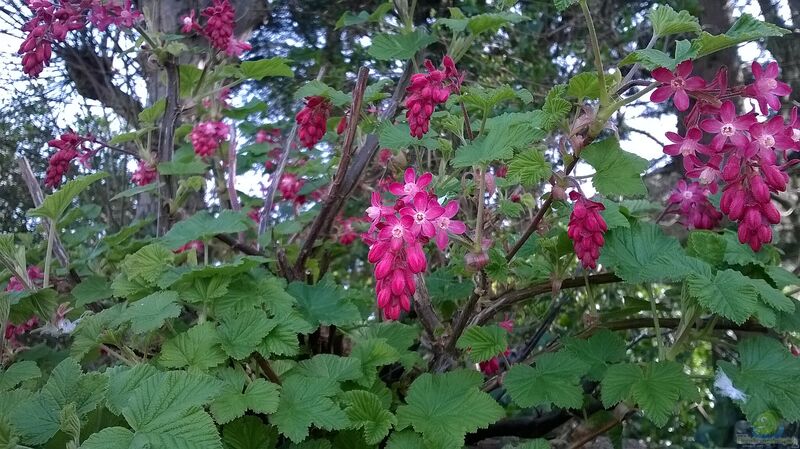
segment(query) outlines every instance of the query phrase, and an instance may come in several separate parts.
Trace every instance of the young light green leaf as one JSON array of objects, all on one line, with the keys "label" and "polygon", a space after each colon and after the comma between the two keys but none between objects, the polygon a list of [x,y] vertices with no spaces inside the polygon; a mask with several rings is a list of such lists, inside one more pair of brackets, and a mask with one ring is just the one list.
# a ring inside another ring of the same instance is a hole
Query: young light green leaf
[{"label": "young light green leaf", "polygon": [[317,80],[313,80],[303,85],[295,94],[295,99],[300,100],[310,96],[321,96],[330,100],[334,106],[340,107],[352,103],[351,95],[335,89]]},{"label": "young light green leaf", "polygon": [[227,358],[220,345],[219,337],[212,323],[208,322],[197,325],[169,340],[163,345],[159,361],[160,365],[169,368],[178,368],[189,367],[204,371],[223,363]]},{"label": "young light green leaf", "polygon": [[675,34],[690,33],[699,33],[702,29],[697,18],[691,15],[688,11],[682,10],[678,12],[668,5],[664,4],[659,6],[648,14],[653,27],[654,33],[657,37],[662,37]]},{"label": "young light green leaf", "polygon": [[177,304],[178,296],[177,292],[169,291],[159,291],[137,301],[130,303],[123,314],[124,319],[131,322],[131,329],[134,334],[143,334],[160,328],[167,319],[178,317],[182,311],[181,306]]},{"label": "young light green leaf", "polygon": [[545,98],[545,101],[542,107],[542,111],[544,114],[544,121],[542,128],[548,131],[557,127],[562,120],[564,120],[572,108],[572,104],[564,98],[567,90],[567,85],[556,85],[550,90]]},{"label": "young light green leaf", "polygon": [[741,15],[726,33],[718,35],[712,35],[706,32],[702,32],[699,37],[692,41],[692,47],[697,48],[697,57],[701,57],[742,43],[769,37],[779,37],[791,32],[790,31],[772,24],[758,20],[749,14],[746,13]]},{"label": "young light green leaf", "polygon": [[476,362],[480,362],[491,359],[504,351],[508,348],[508,332],[504,329],[496,325],[488,326],[472,326],[466,329],[456,343],[457,348],[468,351],[472,360]]},{"label": "young light green leaf", "polygon": [[713,312],[740,324],[747,320],[756,310],[758,298],[758,292],[750,279],[738,272],[730,269],[718,271],[714,277],[707,274],[691,274],[687,280],[688,291],[699,303]]},{"label": "young light green leaf", "polygon": [[76,197],[93,183],[108,176],[106,172],[98,172],[94,174],[78,177],[66,183],[58,190],[51,194],[46,196],[40,206],[29,211],[28,215],[31,217],[39,217],[48,218],[57,222]]},{"label": "young light green leaf", "polygon": [[395,34],[381,33],[373,37],[372,42],[368,50],[368,54],[374,58],[380,60],[405,60],[414,56],[417,51],[437,41],[437,38],[418,28],[415,31],[403,34]]},{"label": "young light green leaf", "polygon": [[138,115],[139,123],[140,127],[145,128],[145,127],[154,125],[157,120],[164,114],[165,110],[166,102],[166,98],[162,98],[157,101],[151,106],[141,111]]},{"label": "young light green leaf", "polygon": [[429,148],[435,148],[437,144],[430,132],[420,140],[410,135],[410,129],[409,125],[404,123],[393,124],[387,121],[380,124],[378,131],[380,146],[394,150],[399,150],[407,148],[413,145],[418,145]]},{"label": "young light green leaf", "polygon": [[673,71],[678,64],[689,59],[697,58],[697,47],[687,40],[676,41],[674,58],[660,50],[652,49],[643,49],[634,51],[629,54],[620,62],[620,66],[638,63],[649,70],[653,70],[659,67],[663,67]]},{"label": "young light green leaf", "polygon": [[259,81],[266,77],[294,77],[292,69],[286,64],[287,59],[279,57],[250,61],[243,61],[240,66],[242,74],[244,79],[255,80]]},{"label": "young light green leaf", "polygon": [[565,10],[573,5],[578,4],[578,0],[554,0],[554,4],[556,8],[559,12]]},{"label": "young light green leaf", "polygon": [[249,383],[242,393],[244,382],[244,377],[241,383],[233,384],[226,384],[221,394],[211,403],[209,408],[215,421],[220,424],[225,424],[244,415],[249,410],[259,413],[267,414],[274,413],[277,409],[279,401],[279,386],[262,379],[256,379]]},{"label": "young light green leaf", "polygon": [[542,151],[534,148],[523,151],[516,155],[511,161],[508,166],[508,176],[511,178],[518,177],[522,185],[527,186],[533,186],[545,179],[552,173],[552,169],[551,164],[546,160]]},{"label": "young light green leaf", "polygon": [[386,437],[391,429],[396,423],[396,417],[388,410],[383,405],[379,397],[373,393],[361,390],[355,390],[344,393],[343,398],[346,404],[348,405],[345,411],[351,423],[352,428],[362,428],[364,433],[364,438],[367,444],[378,444]]},{"label": "young light green leaf", "polygon": [[497,160],[507,160],[512,158],[515,150],[524,148],[545,137],[544,131],[523,123],[516,123],[510,120],[504,122],[495,122],[490,131],[484,136],[479,137],[463,146],[456,152],[456,156],[451,160],[451,165],[456,168],[470,167],[476,165],[485,165]]},{"label": "young light green leaf", "polygon": [[640,196],[648,193],[641,176],[648,166],[648,160],[622,150],[617,139],[612,137],[592,144],[585,148],[581,153],[581,157],[595,168],[596,172],[592,179],[592,183],[599,192],[606,196]]},{"label": "young light green leaf", "polygon": [[505,378],[504,383],[509,394],[516,404],[522,407],[531,407],[552,404],[559,407],[570,408],[579,408],[583,401],[583,390],[579,383],[581,376],[585,374],[590,367],[588,364],[566,352],[559,352],[544,355],[538,358],[534,367],[526,365],[515,365],[510,369]]},{"label": "young light green leaf", "polygon": [[[442,374],[424,373],[411,384],[405,399],[406,405],[399,406],[397,410],[398,429],[403,429],[410,426],[423,435],[426,441],[439,448],[454,448],[463,447],[465,434],[488,426],[505,415],[503,408],[487,394],[479,390],[484,380],[477,371],[458,370]],[[470,409],[470,413],[463,412]]]},{"label": "young light green leaf", "polygon": [[630,228],[630,222],[626,216],[620,211],[620,204],[604,198],[601,201],[605,208],[601,213],[601,214],[607,225],[608,229],[611,229],[619,227]]},{"label": "young light green leaf", "polygon": [[309,427],[313,425],[326,430],[335,430],[345,428],[350,424],[346,414],[330,399],[340,391],[334,379],[316,378],[309,378],[302,376],[290,376],[283,381],[278,409],[269,419],[287,438],[296,443],[303,441],[309,435]]},{"label": "young light green leaf", "polygon": [[174,253],[158,243],[154,243],[146,246],[131,254],[125,257],[121,266],[128,279],[132,281],[140,281],[149,284],[155,284],[161,275],[171,266],[174,259]]},{"label": "young light green leaf", "polygon": [[710,231],[697,230],[690,232],[686,243],[688,255],[701,259],[713,266],[721,266],[724,260],[724,256],[726,251],[726,240],[718,234]]}]

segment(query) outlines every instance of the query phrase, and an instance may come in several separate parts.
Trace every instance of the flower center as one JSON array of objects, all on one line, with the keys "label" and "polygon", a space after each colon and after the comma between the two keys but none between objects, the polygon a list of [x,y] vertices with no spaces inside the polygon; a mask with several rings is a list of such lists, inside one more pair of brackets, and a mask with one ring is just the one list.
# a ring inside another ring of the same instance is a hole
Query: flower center
[{"label": "flower center", "polygon": [[682,195],[685,200],[690,200],[693,198],[693,194],[691,191],[687,190],[685,191],[684,191]]},{"label": "flower center", "polygon": [[674,90],[678,90],[683,89],[685,84],[685,80],[681,77],[675,77],[670,81],[671,86]]},{"label": "flower center", "polygon": [[404,186],[404,192],[408,194],[413,193],[415,190],[416,185],[411,183],[406,183]]},{"label": "flower center", "polygon": [[768,88],[768,89],[772,90],[776,88],[778,83],[777,83],[776,79],[767,79],[765,83]]},{"label": "flower center", "polygon": [[759,139],[762,145],[763,146],[769,148],[773,147],[775,144],[775,140],[773,136],[771,135],[765,135],[767,136],[763,136]]},{"label": "flower center", "polygon": [[792,129],[791,139],[796,142],[799,141],[800,141],[800,129]]},{"label": "flower center", "polygon": [[725,123],[721,128],[721,129],[720,133],[725,136],[730,137],[734,135],[736,129],[735,129],[734,125],[730,123]]},{"label": "flower center", "polygon": [[716,178],[716,170],[707,166],[701,173],[699,179],[702,184],[709,184],[713,182]]},{"label": "flower center", "polygon": [[416,222],[419,223],[423,223],[421,222],[425,221],[425,214],[422,212],[417,212],[414,217]]},{"label": "flower center", "polygon": [[392,230],[392,234],[393,238],[398,238],[396,239],[402,238],[403,234],[403,229],[401,225],[395,225]]},{"label": "flower center", "polygon": [[449,218],[443,217],[438,220],[438,224],[441,229],[445,229],[449,228],[450,222]]}]

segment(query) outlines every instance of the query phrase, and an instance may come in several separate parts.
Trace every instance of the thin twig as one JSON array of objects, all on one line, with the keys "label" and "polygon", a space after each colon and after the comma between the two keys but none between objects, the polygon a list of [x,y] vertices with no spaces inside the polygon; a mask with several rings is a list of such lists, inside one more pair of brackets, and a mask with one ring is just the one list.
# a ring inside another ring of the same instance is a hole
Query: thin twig
[{"label": "thin twig", "polygon": [[266,377],[274,384],[281,385],[280,379],[277,374],[271,367],[268,361],[258,352],[253,352],[252,356],[254,358]]}]

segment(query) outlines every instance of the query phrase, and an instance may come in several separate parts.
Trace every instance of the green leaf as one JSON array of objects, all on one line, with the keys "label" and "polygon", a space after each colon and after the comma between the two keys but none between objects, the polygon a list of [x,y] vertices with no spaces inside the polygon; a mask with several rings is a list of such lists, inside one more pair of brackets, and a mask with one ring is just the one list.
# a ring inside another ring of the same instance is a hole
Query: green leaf
[{"label": "green leaf", "polygon": [[352,103],[351,95],[345,93],[328,86],[320,81],[314,80],[303,85],[295,94],[295,99],[300,100],[309,96],[321,96],[330,100],[334,106],[340,107]]},{"label": "green leaf", "polygon": [[484,88],[480,86],[476,86],[464,89],[466,90],[460,97],[465,104],[470,105],[487,112],[491,111],[493,108],[502,102],[513,100],[519,98],[526,104],[532,102],[532,94],[524,88],[517,91],[507,85],[504,85],[496,88]]},{"label": "green leaf", "polygon": [[710,267],[702,261],[686,256],[678,242],[675,238],[664,235],[663,231],[656,225],[651,223],[634,223],[628,228],[620,227],[609,230],[605,236],[606,242],[601,252],[600,263],[613,268],[615,273],[626,281],[632,283],[651,282],[665,280],[681,280],[693,273],[711,273]]},{"label": "green leaf", "polygon": [[258,349],[260,353],[266,357],[270,357],[272,354],[281,355],[293,355],[298,352],[299,346],[297,335],[311,332],[317,328],[301,318],[297,312],[292,311],[283,315],[279,318],[274,318],[270,320],[276,323],[275,326],[266,337]]},{"label": "green leaf", "polygon": [[169,340],[163,345],[159,359],[159,365],[169,368],[182,368],[187,366],[203,371],[214,367],[224,362],[227,358],[220,346],[220,340],[212,322],[207,322],[197,325]]},{"label": "green leaf", "polygon": [[431,130],[420,140],[410,135],[410,127],[407,123],[391,124],[388,120],[381,123],[378,130],[379,140],[381,148],[388,148],[394,150],[403,150],[414,145],[418,145],[429,148],[434,148],[438,145],[432,136]]},{"label": "green leaf", "polygon": [[200,81],[203,71],[197,67],[192,65],[179,65],[179,89],[181,98],[186,98],[191,96],[192,92]]},{"label": "green leaf", "polygon": [[508,165],[508,177],[518,177],[522,185],[527,186],[533,186],[545,179],[553,172],[550,163],[546,160],[543,152],[538,149],[532,148],[521,152],[515,156]]},{"label": "green leaf", "polygon": [[727,231],[723,235],[726,242],[724,261],[729,264],[742,266],[751,265],[767,266],[776,262],[779,258],[772,247],[766,246],[756,253],[748,245],[740,243],[736,233],[731,231]]},{"label": "green leaf", "polygon": [[726,242],[720,235],[710,231],[703,231],[698,230],[690,232],[686,243],[688,255],[701,259],[713,266],[722,266],[726,249]]},{"label": "green leaf", "polygon": [[327,378],[339,382],[358,379],[362,376],[360,361],[354,357],[343,357],[331,354],[318,354],[311,358],[300,362],[294,372],[307,377],[314,377]]},{"label": "green leaf", "polygon": [[109,427],[103,429],[96,433],[91,434],[81,445],[79,449],[129,449],[133,447],[134,433],[128,429],[121,427]]},{"label": "green leaf", "polygon": [[145,447],[169,447],[177,449],[221,449],[220,437],[211,418],[201,407],[220,392],[221,383],[208,376],[191,374],[181,371],[172,371],[147,378],[133,393],[127,405],[123,408],[122,413],[135,434],[135,439]]},{"label": "green leaf", "polygon": [[340,391],[335,380],[322,378],[309,378],[302,376],[290,376],[283,381],[278,409],[270,418],[271,423],[277,427],[279,431],[295,443],[303,441],[308,435],[310,426],[314,425],[319,428],[327,430],[337,430],[347,427],[349,423],[347,415],[330,399]]},{"label": "green leaf", "polygon": [[249,227],[248,219],[244,213],[228,210],[224,210],[216,216],[212,216],[208,211],[201,211],[196,213],[190,217],[175,224],[161,239],[161,243],[173,250],[178,248],[190,241],[195,240],[207,241],[215,235],[220,234],[236,233],[246,231]]},{"label": "green leaf", "polygon": [[695,400],[698,396],[698,392],[688,375],[684,373],[682,365],[671,361],[664,362],[651,362],[642,367],[631,364],[611,365],[601,383],[602,400],[604,405],[608,408],[623,400],[633,400],[643,411],[645,416],[658,426],[663,427],[667,422],[672,413],[678,408],[679,400]]},{"label": "green leaf", "polygon": [[365,442],[372,445],[380,443],[388,434],[391,429],[397,422],[395,416],[383,406],[379,397],[373,393],[361,390],[355,390],[344,393],[343,398],[348,405],[345,411],[351,423],[352,428],[359,428],[363,429]]},{"label": "green leaf", "polygon": [[164,113],[166,104],[166,97],[158,100],[151,106],[141,111],[138,115],[139,123],[141,127],[147,127],[148,125],[152,126]]},{"label": "green leaf", "polygon": [[[268,110],[267,104],[262,100],[252,99],[241,107],[237,107],[225,109],[222,112],[225,117],[241,120],[247,119],[250,115],[261,112],[264,112]],[[243,153],[247,152],[245,148],[241,148],[238,152]],[[257,145],[266,147],[266,144],[255,144],[250,147]]]},{"label": "green leaf", "polygon": [[364,376],[361,382],[362,385],[371,385],[377,378],[377,368],[400,361],[400,351],[388,342],[386,338],[368,338],[357,342],[351,353],[351,357],[361,361],[361,365]]},{"label": "green leaf", "polygon": [[690,33],[700,33],[702,29],[697,18],[691,15],[688,11],[682,10],[678,12],[668,5],[659,5],[656,9],[652,10],[648,15],[652,24],[655,36],[662,37],[675,34]]},{"label": "green leaf", "polygon": [[589,368],[588,364],[566,352],[544,354],[538,358],[534,367],[523,365],[514,365],[508,372],[504,381],[504,385],[514,402],[522,407],[530,407],[553,404],[559,407],[570,408],[580,408],[583,401],[583,390],[580,384],[580,378]]},{"label": "green leaf", "polygon": [[138,364],[130,368],[119,366],[109,369],[109,381],[106,407],[113,413],[118,415],[122,413],[122,409],[126,406],[134,391],[150,378],[155,376],[159,376],[160,372],[152,365],[146,364]]},{"label": "green leaf", "polygon": [[244,79],[255,80],[259,81],[267,77],[294,77],[292,69],[286,64],[287,59],[279,57],[273,57],[273,58],[242,62],[240,66]]},{"label": "green leaf", "polygon": [[41,372],[34,361],[20,361],[11,365],[3,371],[0,371],[0,392],[7,391],[13,389],[19,384],[25,381],[41,377]]},{"label": "green leaf", "polygon": [[360,319],[357,307],[343,298],[339,289],[328,277],[316,284],[310,286],[304,282],[292,282],[286,291],[297,299],[297,308],[301,316],[312,325],[333,325],[340,326],[354,323]]},{"label": "green leaf", "polygon": [[660,50],[652,49],[643,49],[634,51],[629,54],[620,62],[620,66],[636,63],[639,63],[649,70],[653,70],[659,67],[663,67],[673,71],[678,64],[689,59],[693,59],[697,57],[697,48],[686,40],[681,40],[676,42],[675,47],[675,56],[672,57]]},{"label": "green leaf", "polygon": [[713,312],[740,324],[747,320],[755,311],[758,299],[758,292],[753,284],[752,280],[746,277],[737,271],[729,269],[717,272],[715,276],[692,274],[687,280],[688,291],[699,303]]},{"label": "green leaf", "polygon": [[224,426],[222,432],[222,438],[225,449],[273,449],[277,446],[278,436],[277,430],[274,427],[265,425],[257,416],[244,416]]},{"label": "green leaf", "polygon": [[429,34],[421,29],[416,29],[415,31],[403,34],[396,34],[380,33],[373,37],[372,42],[368,50],[368,54],[374,58],[380,60],[404,60],[412,58],[419,50],[437,41],[436,37]]},{"label": "green leaf", "polygon": [[601,213],[601,215],[605,221],[608,228],[609,229],[620,227],[629,228],[630,226],[630,222],[626,216],[620,211],[620,205],[608,199],[602,199],[601,201],[605,208]]},{"label": "green leaf", "polygon": [[557,10],[560,12],[565,10],[573,5],[577,4],[579,0],[554,0],[554,4]]},{"label": "green leaf", "polygon": [[568,115],[572,108],[572,104],[564,98],[567,88],[565,85],[556,85],[550,90],[545,98],[545,101],[542,107],[542,111],[544,114],[544,120],[543,129],[547,130],[551,130],[557,127]]},{"label": "green leaf", "polygon": [[452,166],[456,168],[470,167],[476,165],[485,165],[497,160],[508,160],[514,156],[514,150],[525,148],[537,141],[545,137],[545,132],[524,123],[518,123],[509,119],[496,122],[485,136],[481,136],[459,148],[451,162]]},{"label": "green leaf", "polygon": [[175,318],[179,316],[182,310],[181,306],[177,304],[178,296],[177,292],[169,291],[160,291],[134,302],[130,303],[123,314],[124,319],[131,322],[131,329],[134,334],[143,334],[161,328],[166,320],[170,318]]},{"label": "green leaf", "polygon": [[217,329],[223,350],[231,357],[238,360],[244,359],[250,356],[257,348],[263,339],[274,329],[277,324],[276,322],[270,322],[263,311],[254,310],[234,315],[230,315],[222,317],[222,323]]},{"label": "green leaf", "polygon": [[778,411],[783,419],[794,422],[800,420],[800,389],[796,388],[800,379],[800,359],[793,356],[785,346],[775,339],[764,336],[744,339],[738,346],[739,360],[739,367],[723,361],[719,362],[719,366],[731,380],[734,387],[744,392],[746,396],[745,401],[736,401],[749,420],[753,422],[762,414],[769,411]]},{"label": "green leaf", "polygon": [[29,211],[28,215],[31,217],[41,217],[48,218],[57,222],[76,197],[93,183],[108,176],[106,172],[100,172],[89,175],[78,177],[64,184],[58,191],[46,196],[40,206]]},{"label": "green leaf", "polygon": [[119,193],[113,196],[109,201],[115,201],[122,198],[129,198],[135,196],[139,194],[148,192],[155,191],[164,186],[164,183],[156,182],[150,182],[152,183],[142,186],[136,186]]},{"label": "green leaf", "polygon": [[761,279],[748,279],[751,284],[755,287],[761,300],[772,308],[778,311],[792,313],[795,309],[795,300],[787,296],[781,291],[774,288],[765,281]]},{"label": "green leaf", "polygon": [[424,373],[412,383],[405,398],[406,405],[399,406],[397,410],[398,430],[410,426],[423,435],[426,441],[440,448],[456,448],[463,447],[466,433],[475,431],[480,428],[485,428],[505,415],[503,408],[491,397],[480,390],[483,380],[482,375],[475,371],[458,370],[442,374]]},{"label": "green leaf", "polygon": [[793,273],[781,267],[775,266],[770,266],[765,269],[769,277],[776,285],[780,289],[790,286],[800,286],[800,278]]},{"label": "green leaf", "polygon": [[[568,84],[566,93],[570,96],[578,99],[579,101],[585,98],[590,99],[596,99],[600,98],[602,91],[597,74],[596,72],[582,72],[572,77]],[[611,88],[616,81],[612,76],[605,78],[607,86],[604,88],[607,90]]]},{"label": "green leaf", "polygon": [[387,13],[393,9],[393,2],[383,2],[371,14],[366,11],[360,11],[357,15],[349,11],[345,12],[336,23],[336,30],[349,26],[358,25],[367,22],[379,22]]},{"label": "green leaf", "polygon": [[746,13],[741,15],[726,33],[718,35],[712,35],[706,32],[702,32],[699,37],[692,41],[692,46],[697,49],[697,57],[701,57],[746,42],[756,40],[768,37],[779,37],[791,32],[790,31],[772,24],[758,20],[751,15]]},{"label": "green leaf", "polygon": [[174,255],[171,251],[157,243],[145,246],[134,253],[126,256],[121,265],[122,270],[130,281],[141,281],[150,284],[155,284],[159,277],[171,266],[174,259]]},{"label": "green leaf", "polygon": [[585,148],[581,153],[581,157],[595,168],[596,172],[592,179],[592,183],[599,192],[606,196],[640,196],[648,194],[641,176],[648,166],[647,160],[631,153],[622,150],[617,139],[612,137],[592,144]]},{"label": "green leaf", "polygon": [[276,412],[279,401],[279,386],[262,379],[255,379],[245,387],[246,377],[243,373],[233,375],[225,385],[221,394],[214,399],[209,408],[215,421],[220,424],[225,424],[244,415],[248,409],[258,413],[268,414]]},{"label": "green leaf", "polygon": [[456,347],[460,349],[469,351],[471,359],[477,362],[481,362],[492,358],[505,351],[508,347],[508,332],[504,329],[496,325],[488,326],[472,326],[467,328],[456,343]]},{"label": "green leaf", "polygon": [[530,18],[522,15],[508,12],[503,12],[499,13],[488,13],[480,14],[469,17],[467,25],[467,28],[472,34],[477,35],[486,32],[497,32],[501,27],[510,23],[518,23],[523,21],[530,20]]},{"label": "green leaf", "polygon": [[598,381],[602,379],[607,367],[611,364],[620,362],[624,359],[626,352],[626,347],[625,342],[621,337],[609,330],[605,329],[601,329],[588,339],[570,338],[565,341],[564,351],[579,360],[589,365],[588,376],[590,379]]}]

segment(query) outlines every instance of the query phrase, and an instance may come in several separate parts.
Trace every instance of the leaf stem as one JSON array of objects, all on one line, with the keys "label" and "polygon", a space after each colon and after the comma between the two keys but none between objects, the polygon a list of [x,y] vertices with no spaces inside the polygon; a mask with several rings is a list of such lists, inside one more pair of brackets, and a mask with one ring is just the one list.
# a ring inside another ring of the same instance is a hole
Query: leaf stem
[{"label": "leaf stem", "polygon": [[480,166],[476,168],[476,173],[478,185],[477,212],[476,221],[475,240],[473,243],[473,249],[476,253],[480,253],[482,249],[483,214],[484,210],[485,180],[484,168]]},{"label": "leaf stem", "polygon": [[48,228],[48,238],[45,258],[45,262],[43,284],[43,290],[49,287],[51,265],[52,261],[52,249],[54,242],[55,238],[56,226],[55,220],[50,220]]},{"label": "leaf stem", "polygon": [[661,332],[661,328],[656,305],[656,297],[652,286],[648,285],[647,290],[650,297],[650,302],[651,310],[653,317],[653,321],[655,333],[655,337],[658,347],[659,360],[664,362],[666,354],[663,339]]},{"label": "leaf stem", "polygon": [[[630,81],[635,76],[639,69],[641,65],[637,61],[633,66],[628,72],[619,85],[624,85]],[[644,49],[650,49],[654,46],[657,41],[659,37],[658,35],[654,33],[647,45]]]},{"label": "leaf stem", "polygon": [[605,75],[601,56],[599,43],[591,14],[589,10],[587,0],[581,0],[580,3],[583,14],[587,22],[587,29],[589,34],[590,40],[594,55],[594,64],[598,74],[598,78],[600,86],[600,101],[601,105],[605,105],[609,103],[609,99],[607,89],[605,82]]}]

